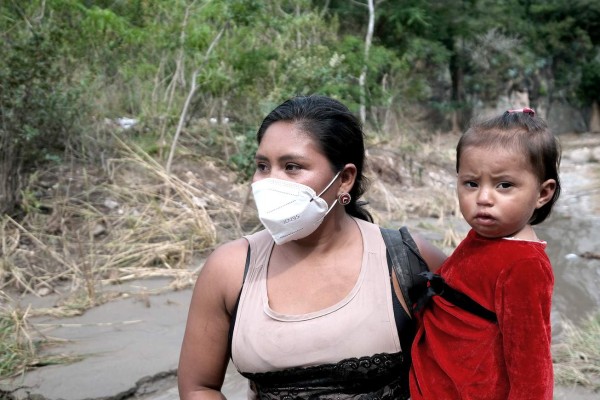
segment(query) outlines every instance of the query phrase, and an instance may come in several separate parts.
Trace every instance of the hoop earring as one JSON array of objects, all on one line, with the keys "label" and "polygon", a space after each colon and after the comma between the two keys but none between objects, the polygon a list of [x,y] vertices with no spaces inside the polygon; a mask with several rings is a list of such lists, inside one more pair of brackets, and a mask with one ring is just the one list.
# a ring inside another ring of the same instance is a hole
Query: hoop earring
[{"label": "hoop earring", "polygon": [[351,195],[348,193],[341,193],[338,197],[338,202],[342,205],[344,206],[350,203],[351,199]]}]

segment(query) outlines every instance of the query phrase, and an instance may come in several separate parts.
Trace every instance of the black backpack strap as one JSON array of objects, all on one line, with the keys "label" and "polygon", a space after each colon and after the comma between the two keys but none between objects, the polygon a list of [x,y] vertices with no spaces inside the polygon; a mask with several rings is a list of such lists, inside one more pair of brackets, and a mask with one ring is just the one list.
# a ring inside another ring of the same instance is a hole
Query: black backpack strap
[{"label": "black backpack strap", "polygon": [[[402,227],[400,230],[380,228],[386,247],[386,256],[390,273],[390,280],[392,273],[396,276],[401,292],[407,306],[409,315],[411,319],[403,324],[399,325],[401,306],[393,288],[392,292],[396,322],[403,355],[408,367],[411,363],[411,349],[416,331],[416,322],[414,316],[414,310],[417,299],[424,297],[419,293],[427,293],[427,280],[420,273],[429,271],[427,265],[422,258],[414,241],[406,227]],[[408,383],[408,369],[405,378]]]},{"label": "black backpack strap", "polygon": [[234,327],[235,325],[237,312],[243,287],[248,271],[250,263],[251,253],[251,248],[249,243],[248,246],[247,255],[246,259],[242,283],[237,299],[231,314],[229,331],[228,334],[228,348],[231,353],[231,348],[233,336]]},{"label": "black backpack strap", "polygon": [[409,310],[410,316],[412,317],[416,302],[422,297],[421,294],[427,291],[426,283],[427,279],[420,273],[429,271],[427,265],[421,256],[415,242],[405,226],[399,230],[380,228],[384,241],[386,245],[388,260],[391,264],[402,294]]},{"label": "black backpack strap", "polygon": [[[430,298],[435,295],[439,295],[449,302],[473,314],[492,322],[497,322],[496,314],[492,311],[487,309],[465,294],[449,286],[440,275],[431,273],[419,252],[416,244],[405,226],[398,231],[387,229],[381,229],[400,287],[405,300],[412,314],[426,306]],[[398,232],[402,238],[400,243]]]},{"label": "black backpack strap", "polygon": [[419,305],[419,302],[427,291],[427,279],[423,274],[429,272],[429,267],[421,255],[413,238],[410,234],[407,227],[403,226],[399,231],[406,249],[409,262],[410,274],[412,278],[412,284],[408,289],[408,296],[412,304],[412,313],[416,310]]},{"label": "black backpack strap", "polygon": [[426,295],[427,299],[435,295],[438,295],[454,305],[463,309],[473,314],[492,322],[497,322],[497,317],[494,312],[484,307],[467,295],[449,286],[441,276],[428,272],[423,272],[421,275],[427,279],[429,283],[428,291]]}]

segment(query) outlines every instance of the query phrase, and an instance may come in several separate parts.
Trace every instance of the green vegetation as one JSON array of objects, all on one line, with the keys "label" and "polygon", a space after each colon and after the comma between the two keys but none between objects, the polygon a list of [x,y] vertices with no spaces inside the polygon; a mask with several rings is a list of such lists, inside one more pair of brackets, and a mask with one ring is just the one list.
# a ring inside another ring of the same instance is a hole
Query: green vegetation
[{"label": "green vegetation", "polygon": [[[51,341],[44,338],[37,338],[32,337],[32,330],[28,323],[28,313],[30,310],[23,311],[3,309],[3,306],[0,310],[0,378],[11,376],[18,374],[23,373],[29,369],[46,365],[50,365],[77,361],[81,359],[81,356],[58,355],[50,355],[44,356],[40,355],[40,348],[44,345],[49,345]],[[0,395],[4,394],[0,390]]]},{"label": "green vegetation", "polygon": [[[581,0],[478,0],[438,1],[416,0],[375,1],[371,16],[366,1],[266,0],[8,0],[0,2],[0,238],[0,291],[7,287],[34,293],[68,281],[74,290],[73,303],[59,312],[77,312],[107,300],[100,286],[159,272],[189,283],[188,263],[196,255],[211,249],[222,237],[253,229],[257,221],[243,219],[239,203],[216,195],[191,164],[219,174],[235,173],[241,181],[249,179],[253,171],[254,134],[262,117],[277,104],[295,94],[323,93],[340,99],[364,117],[370,147],[390,142],[403,151],[403,160],[419,185],[422,172],[417,155],[425,153],[433,132],[460,131],[474,111],[493,106],[513,91],[527,91],[532,105],[544,108],[558,99],[587,110],[600,100],[599,56],[600,2]],[[26,327],[11,309],[1,309],[2,375],[21,371],[37,351],[21,334]],[[442,218],[455,204],[439,195],[424,205]],[[138,122],[129,130],[118,125],[118,117],[134,118]],[[372,39],[367,45],[369,16],[374,20]]]},{"label": "green vegetation", "polygon": [[16,312],[5,313],[3,309],[0,315],[0,377],[11,375],[20,371],[24,371],[26,367],[35,356],[36,351],[32,343],[27,336],[27,329],[23,324],[24,320],[18,316]]},{"label": "green vegetation", "polygon": [[24,180],[17,178],[49,162],[60,162],[72,158],[97,161],[100,153],[110,157],[113,147],[99,128],[105,119],[127,116],[143,120],[144,132],[131,140],[155,141],[151,152],[163,160],[179,121],[186,129],[203,120],[230,121],[225,132],[222,126],[195,133],[192,138],[206,144],[228,167],[245,169],[253,135],[248,135],[266,111],[292,94],[321,92],[342,99],[356,111],[364,107],[367,126],[374,134],[396,136],[402,133],[389,124],[418,115],[426,116],[432,130],[461,130],[476,107],[495,104],[498,98],[517,90],[527,90],[533,107],[561,99],[589,108],[598,97],[597,76],[600,10],[599,3],[585,0],[521,1],[463,0],[456,2],[418,0],[374,1],[372,42],[365,49],[369,14],[366,3],[341,1],[178,0],[164,1],[8,0],[0,5],[1,58],[0,63],[0,139],[4,169],[0,175],[1,214],[18,212]]}]

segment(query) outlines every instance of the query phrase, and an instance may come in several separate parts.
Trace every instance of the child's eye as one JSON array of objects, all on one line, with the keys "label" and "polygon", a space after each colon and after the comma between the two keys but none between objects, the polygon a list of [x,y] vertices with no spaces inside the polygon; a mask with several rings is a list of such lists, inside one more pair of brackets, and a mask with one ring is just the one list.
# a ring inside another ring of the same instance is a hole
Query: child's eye
[{"label": "child's eye", "polygon": [[509,182],[502,182],[498,184],[498,188],[503,189],[507,189],[513,186],[513,184]]},{"label": "child's eye", "polygon": [[465,181],[464,184],[465,187],[470,188],[474,188],[478,187],[478,184],[474,181]]}]

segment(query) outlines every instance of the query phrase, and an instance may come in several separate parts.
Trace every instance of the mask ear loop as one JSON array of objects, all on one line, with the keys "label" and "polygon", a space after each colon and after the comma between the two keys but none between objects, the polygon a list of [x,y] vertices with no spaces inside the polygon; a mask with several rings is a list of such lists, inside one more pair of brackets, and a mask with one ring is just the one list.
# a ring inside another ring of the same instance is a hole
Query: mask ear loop
[{"label": "mask ear loop", "polygon": [[[339,171],[334,177],[332,180],[326,187],[317,197],[321,197],[321,195],[327,191],[332,185],[338,177],[340,175],[341,171]],[[330,205],[327,211],[319,221],[322,221],[330,212],[335,206],[338,203],[336,199],[331,206]],[[314,198],[310,200],[312,201],[315,199]]]},{"label": "mask ear loop", "polygon": [[[316,197],[321,197],[332,185],[338,177],[340,175],[341,171],[338,171],[338,172],[330,182]],[[314,198],[310,200],[314,200]]]}]

